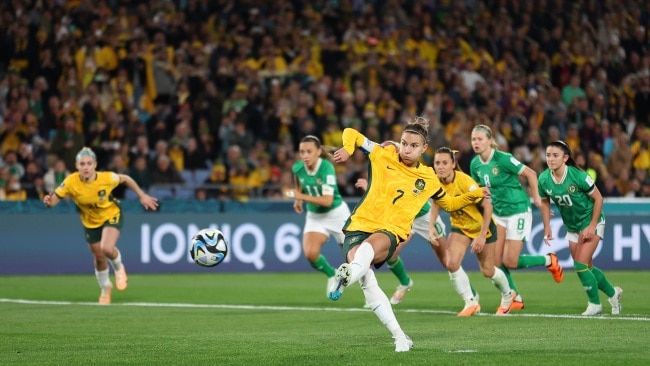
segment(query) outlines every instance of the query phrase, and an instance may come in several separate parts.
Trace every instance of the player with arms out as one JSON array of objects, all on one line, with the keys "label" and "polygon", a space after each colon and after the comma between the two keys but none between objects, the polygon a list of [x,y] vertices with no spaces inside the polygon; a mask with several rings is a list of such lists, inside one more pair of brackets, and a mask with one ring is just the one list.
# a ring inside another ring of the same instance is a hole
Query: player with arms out
[{"label": "player with arms out", "polygon": [[336,271],[337,282],[328,291],[329,299],[338,300],[347,286],[359,281],[366,301],[376,315],[391,333],[395,341],[395,352],[406,352],[412,348],[413,342],[403,331],[396,318],[388,298],[379,286],[371,265],[379,269],[394,253],[398,244],[408,237],[415,217],[428,199],[433,198],[446,210],[457,210],[473,202],[484,195],[489,195],[489,191],[478,190],[456,197],[447,195],[431,168],[420,163],[421,154],[427,149],[428,121],[418,116],[415,121],[408,123],[404,128],[401,136],[399,152],[394,146],[383,147],[367,138],[356,130],[347,127],[342,134],[343,147],[334,153],[334,162],[339,163],[345,162],[358,147],[369,159],[369,170],[368,188],[354,210],[344,228],[345,238],[343,250],[347,263],[342,264]]},{"label": "player with arms out", "polygon": [[603,198],[594,181],[588,174],[576,166],[569,147],[564,141],[554,141],[547,146],[546,153],[548,169],[540,174],[538,186],[542,201],[541,213],[544,225],[544,240],[547,245],[553,238],[553,232],[550,225],[551,211],[550,201],[554,202],[559,211],[567,232],[566,237],[569,243],[570,252],[574,262],[574,268],[588,297],[588,307],[581,315],[588,316],[599,315],[602,311],[598,290],[602,291],[608,296],[612,315],[620,315],[621,307],[621,297],[623,290],[619,287],[613,287],[601,270],[593,265],[593,255],[603,236],[605,225],[605,218],[602,212]]},{"label": "player with arms out", "polygon": [[115,280],[118,290],[124,290],[127,286],[127,276],[120,253],[116,246],[123,223],[123,219],[119,202],[112,197],[111,192],[120,184],[124,184],[138,195],[140,202],[145,209],[156,210],[158,206],[158,200],[146,194],[130,176],[111,172],[96,172],[97,163],[96,154],[89,148],[85,147],[76,154],[76,167],[78,171],[71,174],[51,193],[44,197],[43,202],[48,207],[55,207],[63,198],[70,197],[79,209],[81,221],[89,248],[94,258],[95,273],[101,290],[99,304],[110,304],[113,286],[110,280],[107,259],[111,264],[115,273]]},{"label": "player with arms out", "polygon": [[[465,306],[458,316],[470,316],[479,312],[481,308],[477,297],[471,286],[467,275],[460,276],[456,273],[462,269],[461,264],[468,247],[471,247],[471,252],[476,254],[482,274],[493,282],[501,294],[502,299],[496,315],[505,315],[509,313],[508,305],[512,303],[514,293],[511,289],[503,271],[494,265],[495,245],[497,238],[497,228],[492,218],[492,203],[486,199],[480,199],[475,204],[466,206],[460,210],[450,212],[451,231],[448,238],[447,257],[446,265],[454,288],[465,302]],[[478,184],[468,175],[457,169],[455,152],[447,147],[441,147],[436,152],[434,158],[434,169],[448,195],[456,196],[479,189]]]},{"label": "player with arms out", "polygon": [[298,214],[304,213],[303,202],[305,202],[307,211],[303,234],[303,251],[306,258],[314,269],[324,273],[328,278],[327,288],[333,285],[335,280],[335,270],[321,253],[322,246],[328,241],[330,234],[342,246],[344,238],[342,230],[344,223],[350,215],[350,209],[339,193],[334,165],[328,160],[329,154],[322,148],[320,140],[315,136],[309,135],[302,138],[299,147],[300,160],[294,163],[292,168],[296,188],[285,192],[286,196],[295,199],[293,207]]},{"label": "player with arms out", "polygon": [[493,208],[493,217],[497,225],[497,239],[495,255],[495,264],[506,274],[511,288],[517,294],[511,308],[516,311],[524,308],[524,302],[509,270],[541,266],[546,266],[556,282],[560,283],[563,278],[563,271],[555,254],[541,255],[521,255],[523,244],[530,236],[532,229],[532,213],[529,195],[519,181],[520,176],[524,176],[530,187],[530,196],[537,207],[542,206],[538,191],[536,173],[509,153],[498,150],[490,127],[483,125],[476,125],[473,129],[471,135],[471,141],[474,151],[477,155],[472,159],[470,166],[470,176],[482,186],[490,188]]},{"label": "player with arms out", "polygon": [[[399,244],[397,249],[394,254],[386,263],[391,272],[398,278],[399,284],[390,299],[391,304],[395,305],[401,303],[405,295],[413,286],[413,281],[407,272],[404,263],[399,255],[401,251],[413,238],[416,234],[420,236],[429,243],[437,258],[443,267],[447,267],[447,262],[446,255],[447,249],[446,226],[439,215],[439,210],[436,204],[432,206],[431,200],[428,200],[416,216],[414,220],[411,232],[408,237],[404,242]],[[458,277],[469,283],[469,278],[463,268],[459,267],[455,272],[454,276]],[[355,187],[367,190],[368,183],[366,179],[359,178],[355,184]],[[399,151],[399,143],[392,141],[385,141],[380,145],[385,146],[394,145]],[[476,292],[472,287],[472,292],[473,296],[479,298]],[[369,304],[365,303],[364,307],[369,309]]]}]

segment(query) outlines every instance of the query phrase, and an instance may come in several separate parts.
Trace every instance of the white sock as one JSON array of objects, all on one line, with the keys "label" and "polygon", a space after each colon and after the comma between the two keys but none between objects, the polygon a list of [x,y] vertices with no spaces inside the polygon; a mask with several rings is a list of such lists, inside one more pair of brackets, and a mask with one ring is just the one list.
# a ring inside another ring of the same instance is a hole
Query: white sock
[{"label": "white sock", "polygon": [[505,274],[500,268],[496,267],[495,268],[495,272],[491,279],[494,285],[500,290],[502,294],[506,294],[510,292],[511,290],[509,283]]},{"label": "white sock", "polygon": [[351,271],[351,275],[350,280],[348,286],[357,281],[363,276],[364,276],[369,269],[372,262],[374,258],[375,254],[371,244],[367,242],[363,242],[358,248],[350,265]]},{"label": "white sock", "polygon": [[455,290],[461,297],[465,302],[473,301],[473,294],[471,288],[470,281],[468,276],[461,266],[456,272],[449,272],[450,278]]},{"label": "white sock", "polygon": [[107,269],[100,271],[96,269],[95,270],[96,277],[100,287],[102,290],[106,290],[110,288],[111,283],[109,277],[109,272],[108,267]]},{"label": "white sock", "polygon": [[551,259],[550,255],[546,254],[548,255],[545,255],[545,266],[547,266],[547,267],[551,265]]},{"label": "white sock", "polygon": [[120,250],[119,252],[116,247],[117,255],[114,259],[107,258],[109,261],[111,265],[114,270],[120,270],[122,266],[122,262]]},{"label": "white sock", "polygon": [[399,324],[396,318],[388,298],[379,286],[373,270],[369,269],[364,276],[360,277],[360,282],[366,301],[379,319],[391,333],[394,338],[404,336],[404,333]]}]

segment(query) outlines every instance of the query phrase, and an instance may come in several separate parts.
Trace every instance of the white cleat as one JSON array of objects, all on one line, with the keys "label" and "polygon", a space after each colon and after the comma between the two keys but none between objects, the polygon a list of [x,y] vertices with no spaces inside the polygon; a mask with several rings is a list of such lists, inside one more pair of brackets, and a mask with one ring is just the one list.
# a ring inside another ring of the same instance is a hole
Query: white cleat
[{"label": "white cleat", "polygon": [[611,314],[614,315],[619,315],[622,309],[622,306],[620,301],[622,296],[623,292],[622,288],[618,287],[615,287],[615,294],[611,297],[608,300],[612,307]]},{"label": "white cleat", "polygon": [[587,308],[582,314],[584,316],[595,316],[601,314],[602,310],[602,306],[603,305],[599,304],[588,303],[588,307]]},{"label": "white cleat", "polygon": [[395,352],[406,352],[410,351],[413,347],[413,342],[410,337],[408,337],[405,333],[404,336],[400,336],[395,338]]},{"label": "white cleat", "polygon": [[393,294],[390,299],[390,303],[394,305],[401,303],[406,293],[412,288],[413,284],[414,284],[412,279],[410,279],[408,285],[399,285],[396,290]]},{"label": "white cleat", "polygon": [[349,264],[343,263],[338,268],[334,277],[335,281],[332,283],[332,287],[328,287],[328,298],[333,301],[338,300],[341,296],[345,288],[349,283],[351,275],[351,269]]},{"label": "white cleat", "polygon": [[328,277],[327,282],[326,292],[326,296],[329,296],[329,292],[331,288],[334,288],[337,282],[336,277],[334,276],[330,277]]}]

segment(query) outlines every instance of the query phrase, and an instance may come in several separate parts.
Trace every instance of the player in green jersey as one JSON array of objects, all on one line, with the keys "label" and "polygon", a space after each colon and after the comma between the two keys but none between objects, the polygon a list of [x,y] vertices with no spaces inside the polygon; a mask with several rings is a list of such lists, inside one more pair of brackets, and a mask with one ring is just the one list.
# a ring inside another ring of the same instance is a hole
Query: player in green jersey
[{"label": "player in green jersey", "polygon": [[493,217],[497,225],[497,238],[495,256],[495,265],[499,266],[507,276],[511,289],[515,291],[517,295],[511,307],[512,311],[524,308],[524,303],[508,269],[516,269],[540,266],[546,266],[553,276],[554,280],[559,283],[563,278],[563,271],[555,254],[539,255],[521,255],[523,244],[529,238],[532,228],[532,214],[529,195],[519,181],[520,175],[526,179],[530,187],[530,196],[537,207],[541,207],[541,201],[537,189],[537,175],[533,170],[520,162],[509,153],[497,150],[491,129],[485,125],[478,125],[473,128],[471,135],[471,142],[476,155],[471,161],[470,170],[470,176],[482,186],[489,187],[492,193]]},{"label": "player in green jersey", "polygon": [[338,244],[343,245],[344,235],[342,229],[350,213],[349,207],[339,193],[334,165],[328,159],[329,154],[322,148],[320,140],[315,136],[309,135],[302,138],[299,147],[299,155],[301,160],[295,162],[292,168],[296,188],[285,192],[288,197],[294,198],[294,210],[298,213],[303,213],[303,202],[305,202],[307,211],[303,234],[303,251],[306,258],[314,269],[324,273],[328,278],[326,289],[330,287],[335,281],[335,269],[321,253],[322,247],[328,240],[331,234]]},{"label": "player in green jersey", "polygon": [[587,294],[588,300],[588,307],[581,315],[592,316],[600,314],[602,310],[598,290],[602,291],[608,296],[612,315],[620,315],[621,307],[621,297],[623,290],[619,287],[613,287],[602,271],[593,265],[593,256],[603,236],[605,221],[602,211],[603,203],[603,198],[593,180],[588,174],[577,167],[568,145],[563,141],[554,141],[547,146],[546,153],[548,169],[540,174],[538,186],[542,202],[541,212],[544,225],[544,240],[547,245],[553,239],[553,232],[550,225],[551,212],[550,201],[554,203],[558,209],[567,232],[566,236],[574,263],[574,268]]}]

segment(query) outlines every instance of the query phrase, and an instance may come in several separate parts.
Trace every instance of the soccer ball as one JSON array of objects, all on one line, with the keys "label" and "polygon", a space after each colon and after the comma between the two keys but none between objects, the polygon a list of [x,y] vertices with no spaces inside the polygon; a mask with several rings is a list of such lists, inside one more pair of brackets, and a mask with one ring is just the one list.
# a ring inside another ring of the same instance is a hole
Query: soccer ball
[{"label": "soccer ball", "polygon": [[228,250],[228,245],[222,232],[216,229],[201,229],[192,239],[191,242],[190,253],[191,257],[198,265],[206,267],[213,267],[221,263],[226,257]]}]

